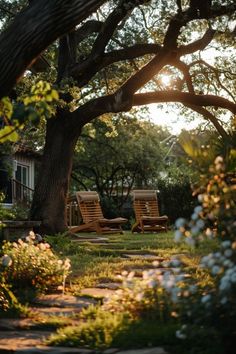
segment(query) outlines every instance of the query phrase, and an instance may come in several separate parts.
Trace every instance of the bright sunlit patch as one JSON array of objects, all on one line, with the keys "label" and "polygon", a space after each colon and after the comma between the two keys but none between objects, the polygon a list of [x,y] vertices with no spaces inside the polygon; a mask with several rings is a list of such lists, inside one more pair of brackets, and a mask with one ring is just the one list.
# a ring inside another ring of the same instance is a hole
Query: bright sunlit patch
[{"label": "bright sunlit patch", "polygon": [[171,77],[168,75],[162,75],[161,78],[161,83],[165,86],[169,86],[171,83]]}]

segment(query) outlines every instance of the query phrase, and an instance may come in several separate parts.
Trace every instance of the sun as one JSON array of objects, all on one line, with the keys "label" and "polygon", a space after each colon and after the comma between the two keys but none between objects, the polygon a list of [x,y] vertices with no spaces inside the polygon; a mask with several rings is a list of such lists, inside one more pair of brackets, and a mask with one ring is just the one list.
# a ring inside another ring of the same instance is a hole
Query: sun
[{"label": "sun", "polygon": [[165,74],[163,74],[160,79],[161,83],[165,86],[170,86],[171,82],[171,77],[169,75]]}]

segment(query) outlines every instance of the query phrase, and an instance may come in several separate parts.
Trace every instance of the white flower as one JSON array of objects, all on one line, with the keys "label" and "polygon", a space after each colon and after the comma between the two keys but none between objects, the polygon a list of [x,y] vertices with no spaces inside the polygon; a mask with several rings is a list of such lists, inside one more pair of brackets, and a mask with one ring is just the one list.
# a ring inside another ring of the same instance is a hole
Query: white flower
[{"label": "white flower", "polygon": [[231,249],[227,249],[227,251],[226,249],[224,253],[225,257],[227,257],[228,258],[232,256],[233,252]]},{"label": "white flower", "polygon": [[223,164],[223,158],[221,156],[217,156],[214,162],[216,164]]},{"label": "white flower", "polygon": [[215,265],[215,261],[212,257],[211,260],[210,258],[207,264],[208,267],[211,268]]},{"label": "white flower", "polygon": [[184,218],[180,218],[176,220],[175,224],[176,228],[179,228],[185,225],[186,220]]},{"label": "white flower", "polygon": [[236,274],[235,273],[231,275],[230,279],[232,283],[236,283]]},{"label": "white flower", "polygon": [[198,214],[197,213],[193,213],[191,217],[192,220],[197,220],[198,218]]},{"label": "white flower", "polygon": [[39,243],[38,246],[39,249],[43,251],[47,250],[46,249],[45,244],[43,243]]},{"label": "white flower", "polygon": [[29,236],[31,239],[35,239],[35,233],[32,231],[29,232]]},{"label": "white flower", "polygon": [[70,259],[68,258],[66,258],[64,262],[64,268],[65,270],[69,270],[71,267]]},{"label": "white flower", "polygon": [[211,295],[209,294],[205,295],[204,295],[201,300],[202,303],[204,304],[208,303],[211,299]]},{"label": "white flower", "polygon": [[198,196],[198,201],[201,203],[203,200],[203,196],[204,195],[200,194]]},{"label": "white flower", "polygon": [[2,255],[1,262],[4,267],[8,267],[11,266],[12,262],[12,260],[10,256],[6,255],[4,255],[3,257]]},{"label": "white flower", "polygon": [[206,266],[209,260],[209,255],[207,256],[202,257],[201,262],[202,264]]},{"label": "white flower", "polygon": [[155,261],[152,263],[154,267],[158,267],[160,264],[160,262],[159,261]]},{"label": "white flower", "polygon": [[179,330],[177,330],[176,333],[176,337],[179,339],[186,339],[187,335],[186,337],[186,334],[183,333]]},{"label": "white flower", "polygon": [[214,257],[218,259],[221,257],[221,253],[220,252],[216,252],[215,254],[214,252]]},{"label": "white flower", "polygon": [[213,266],[211,271],[213,275],[216,275],[220,273],[221,269],[218,265],[215,265]]},{"label": "white flower", "polygon": [[228,302],[228,298],[227,297],[223,297],[220,301],[221,304],[223,305],[227,303]]},{"label": "white flower", "polygon": [[231,242],[228,240],[226,240],[222,242],[221,245],[223,248],[230,248],[231,246]]},{"label": "white flower", "polygon": [[203,220],[201,219],[200,219],[196,222],[196,226],[201,229],[203,228],[205,224]]},{"label": "white flower", "polygon": [[228,267],[229,268],[233,266],[233,263],[228,259],[224,260],[223,263],[224,267]]},{"label": "white flower", "polygon": [[205,233],[207,237],[211,238],[212,236],[213,238],[213,231],[209,228],[207,228]]},{"label": "white flower", "polygon": [[231,285],[230,282],[230,278],[228,276],[224,276],[221,280],[220,284],[219,289],[222,291],[230,289]]},{"label": "white flower", "polygon": [[202,206],[197,206],[194,208],[194,212],[198,214],[202,211]]}]

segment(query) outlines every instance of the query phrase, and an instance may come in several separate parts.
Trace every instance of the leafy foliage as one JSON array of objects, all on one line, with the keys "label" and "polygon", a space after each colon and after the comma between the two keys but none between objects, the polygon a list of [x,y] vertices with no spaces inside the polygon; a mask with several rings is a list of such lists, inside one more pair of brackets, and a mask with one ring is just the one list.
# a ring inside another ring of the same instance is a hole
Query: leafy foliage
[{"label": "leafy foliage", "polygon": [[26,122],[29,124],[37,126],[41,119],[49,119],[55,112],[55,108],[54,103],[58,101],[59,97],[57,91],[54,89],[52,89],[49,83],[43,81],[39,81],[31,87],[30,92],[24,95],[23,97],[19,96],[16,102],[12,103],[10,99],[6,97],[2,98],[0,104],[0,115],[3,122],[3,127],[0,131],[0,144],[9,141],[16,142],[19,138],[19,133],[17,132],[24,128]]},{"label": "leafy foliage", "polygon": [[13,291],[19,295],[26,289],[43,292],[50,288],[60,285],[65,287],[65,279],[69,273],[70,263],[68,259],[64,261],[60,260],[52,251],[48,243],[37,243],[34,233],[32,231],[24,242],[21,238],[15,243],[6,242],[3,244],[1,252],[3,255],[1,260],[3,264],[8,262],[8,267],[4,268],[1,264],[2,273],[8,284],[11,284]]}]

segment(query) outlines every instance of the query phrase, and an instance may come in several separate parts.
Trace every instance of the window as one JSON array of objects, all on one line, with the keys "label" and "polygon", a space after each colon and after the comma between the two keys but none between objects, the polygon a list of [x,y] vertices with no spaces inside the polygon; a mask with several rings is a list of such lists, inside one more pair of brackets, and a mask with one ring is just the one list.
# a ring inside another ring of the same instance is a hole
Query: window
[{"label": "window", "polygon": [[15,179],[21,183],[26,186],[29,186],[29,166],[24,165],[17,163],[17,168],[15,174]]}]

